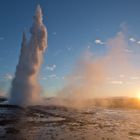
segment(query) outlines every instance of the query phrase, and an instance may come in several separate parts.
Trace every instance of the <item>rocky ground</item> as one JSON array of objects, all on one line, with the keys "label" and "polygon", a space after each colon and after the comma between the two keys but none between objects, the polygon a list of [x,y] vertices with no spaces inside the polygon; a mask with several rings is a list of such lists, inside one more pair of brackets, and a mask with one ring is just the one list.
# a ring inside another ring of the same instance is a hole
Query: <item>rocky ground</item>
[{"label": "rocky ground", "polygon": [[31,106],[25,109],[20,107],[8,105],[0,105],[0,140],[140,140],[140,110],[109,109],[101,107],[95,107],[80,109],[75,109],[66,107],[58,106]]}]

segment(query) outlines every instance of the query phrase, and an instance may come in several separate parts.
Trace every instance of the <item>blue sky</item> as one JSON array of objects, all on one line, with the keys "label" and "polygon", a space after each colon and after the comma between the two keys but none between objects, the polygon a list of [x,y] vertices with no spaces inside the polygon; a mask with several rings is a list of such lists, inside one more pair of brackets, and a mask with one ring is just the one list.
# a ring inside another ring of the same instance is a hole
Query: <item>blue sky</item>
[{"label": "blue sky", "polygon": [[[43,93],[52,94],[53,91],[56,91],[62,87],[64,83],[64,77],[72,70],[75,63],[83,51],[84,51],[90,47],[91,51],[98,57],[103,55],[106,50],[104,46],[104,42],[113,37],[120,31],[125,32],[127,38],[131,46],[139,45],[138,41],[140,40],[140,0],[11,0],[1,0],[0,3],[0,64],[0,91],[8,92],[10,85],[11,80],[14,74],[15,68],[18,61],[18,58],[21,45],[22,33],[24,29],[27,33],[32,23],[32,18],[34,14],[35,9],[38,3],[41,5],[43,12],[43,19],[48,31],[48,48],[44,58],[44,61],[40,75],[40,82],[44,90]],[[134,57],[133,63],[139,70],[139,57],[137,58]],[[138,56],[140,51],[138,47],[131,47],[130,51],[134,51]]]}]

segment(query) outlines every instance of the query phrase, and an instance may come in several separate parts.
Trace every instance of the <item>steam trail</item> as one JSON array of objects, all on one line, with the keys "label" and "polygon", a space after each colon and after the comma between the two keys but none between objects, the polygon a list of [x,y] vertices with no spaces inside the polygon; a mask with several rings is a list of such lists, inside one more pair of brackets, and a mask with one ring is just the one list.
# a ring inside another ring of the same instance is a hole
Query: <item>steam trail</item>
[{"label": "steam trail", "polygon": [[41,89],[39,84],[38,81],[38,74],[42,63],[43,55],[47,46],[47,31],[42,21],[42,11],[39,5],[38,5],[35,13],[34,20],[32,27],[30,29],[31,36],[29,40],[29,42],[26,38],[26,36],[24,32],[21,46],[22,44],[20,55],[18,64],[16,68],[16,71],[15,76],[12,82],[12,87],[10,93],[10,97],[11,95],[9,102],[12,104],[22,105],[22,106],[26,105],[33,104],[40,101],[40,93]]}]

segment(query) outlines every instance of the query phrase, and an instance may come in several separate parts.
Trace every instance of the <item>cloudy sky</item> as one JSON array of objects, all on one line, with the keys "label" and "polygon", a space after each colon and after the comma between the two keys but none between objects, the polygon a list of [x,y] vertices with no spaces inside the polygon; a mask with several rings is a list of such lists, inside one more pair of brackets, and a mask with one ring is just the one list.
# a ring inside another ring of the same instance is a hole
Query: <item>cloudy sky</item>
[{"label": "cloudy sky", "polygon": [[[120,95],[127,96],[135,96],[140,93],[140,25],[140,0],[67,0],[5,0],[1,0],[0,3],[0,74],[0,93],[7,93],[10,87],[10,83],[14,75],[15,68],[18,61],[18,58],[21,45],[22,33],[25,29],[29,37],[29,28],[32,23],[32,19],[36,7],[38,3],[41,5],[43,12],[43,19],[44,23],[47,27],[48,33],[48,48],[45,54],[44,61],[39,78],[41,84],[43,88],[43,95],[47,95],[51,96],[53,95],[64,86],[66,78],[73,70],[78,60],[84,52],[89,51],[93,54],[93,59],[103,58],[109,55],[110,56],[109,46],[117,48],[118,47],[121,52],[116,50],[114,52],[116,57],[112,59],[114,64],[109,65],[112,72],[106,75],[106,80],[104,85],[104,89],[109,89],[106,91],[109,95],[114,96]],[[120,62],[125,58],[125,64]]]}]

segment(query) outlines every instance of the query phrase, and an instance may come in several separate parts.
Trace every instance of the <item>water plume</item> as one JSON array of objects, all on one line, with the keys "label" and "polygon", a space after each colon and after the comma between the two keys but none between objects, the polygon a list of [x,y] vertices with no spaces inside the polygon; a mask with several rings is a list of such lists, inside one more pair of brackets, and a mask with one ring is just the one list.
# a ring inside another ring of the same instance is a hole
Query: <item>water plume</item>
[{"label": "water plume", "polygon": [[26,39],[26,36],[24,32],[21,47],[20,55],[18,64],[17,64],[15,76],[12,82],[12,86],[10,92],[10,98],[9,102],[12,104],[15,104],[23,106],[33,104],[41,101],[40,92],[41,92],[41,88],[38,82],[38,76],[40,68],[42,63],[43,55],[47,46],[47,31],[42,21],[42,11],[39,5],[38,4],[36,11],[35,10],[35,15],[33,19],[33,24],[30,30],[31,35],[29,40]]}]

